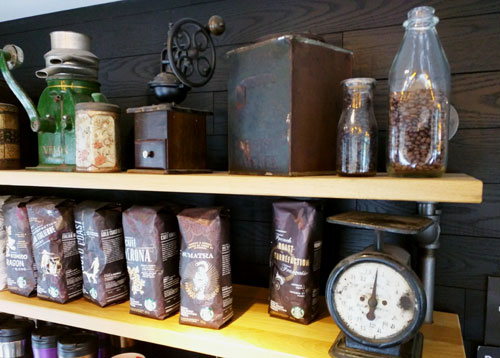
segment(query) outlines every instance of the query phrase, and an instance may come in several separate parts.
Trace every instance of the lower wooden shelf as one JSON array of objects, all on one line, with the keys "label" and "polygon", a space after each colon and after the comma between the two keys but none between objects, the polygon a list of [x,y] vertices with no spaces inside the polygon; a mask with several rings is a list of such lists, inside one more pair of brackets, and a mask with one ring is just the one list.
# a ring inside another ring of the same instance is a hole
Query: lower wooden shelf
[{"label": "lower wooden shelf", "polygon": [[[6,292],[0,292],[0,311],[9,313],[112,334],[197,352],[224,357],[260,357],[316,357],[327,358],[329,348],[340,331],[324,307],[319,319],[307,326],[267,316],[267,289],[246,286],[234,285],[234,305],[235,317],[227,326],[219,331],[182,325],[178,324],[178,314],[162,321],[132,315],[128,313],[129,302],[104,308],[101,308],[82,299],[62,305],[33,298],[27,298]],[[424,325],[421,330],[424,336],[424,348],[423,357],[458,358],[465,356],[459,320],[456,314],[435,312],[433,325]]]}]

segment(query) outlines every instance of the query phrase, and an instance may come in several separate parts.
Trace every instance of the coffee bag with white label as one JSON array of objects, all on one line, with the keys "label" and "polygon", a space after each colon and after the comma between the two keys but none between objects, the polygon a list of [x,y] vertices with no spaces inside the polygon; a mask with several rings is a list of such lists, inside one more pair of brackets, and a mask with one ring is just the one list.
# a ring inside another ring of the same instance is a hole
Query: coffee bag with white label
[{"label": "coffee bag with white label", "polygon": [[74,201],[67,199],[44,197],[35,200],[27,204],[29,219],[33,242],[33,251],[38,272],[38,279],[37,296],[43,299],[63,303],[78,298],[82,295],[82,274],[80,260],[78,253],[73,211]]},{"label": "coffee bag with white label", "polygon": [[181,286],[181,305],[179,323],[218,329],[233,317],[232,300],[232,287],[230,257],[229,224],[229,218],[228,211],[221,208],[191,208],[184,210],[177,215],[181,234],[181,253],[180,264]]},{"label": "coffee bag with white label", "polygon": [[274,234],[271,244],[271,255],[270,264],[271,268],[270,287],[270,298],[269,312],[271,316],[275,316],[306,324],[310,323],[318,313],[322,236],[322,217],[319,203],[294,201],[273,203],[273,228]]},{"label": "coffee bag with white label", "polygon": [[131,313],[163,320],[179,310],[179,260],[178,227],[176,218],[167,205],[148,206],[133,206],[123,212],[123,226],[125,241],[125,250],[130,289],[130,309]]},{"label": "coffee bag with white label", "polygon": [[83,201],[74,208],[75,225],[78,247],[83,275],[83,294],[86,299],[102,307],[126,300],[129,294],[128,281],[128,275],[126,269],[125,252],[122,225],[122,215],[121,208],[118,204],[89,201]]},{"label": "coffee bag with white label", "polygon": [[7,237],[5,229],[4,218],[2,209],[1,209],[6,200],[10,197],[8,196],[0,196],[0,291],[7,289],[7,279],[6,254],[6,249]]},{"label": "coffee bag with white label", "polygon": [[6,233],[7,237],[6,248],[7,284],[10,292],[29,297],[36,294],[37,284],[37,271],[32,248],[32,238],[26,205],[33,198],[28,197],[24,198],[11,198],[6,201],[2,208],[4,216]]}]

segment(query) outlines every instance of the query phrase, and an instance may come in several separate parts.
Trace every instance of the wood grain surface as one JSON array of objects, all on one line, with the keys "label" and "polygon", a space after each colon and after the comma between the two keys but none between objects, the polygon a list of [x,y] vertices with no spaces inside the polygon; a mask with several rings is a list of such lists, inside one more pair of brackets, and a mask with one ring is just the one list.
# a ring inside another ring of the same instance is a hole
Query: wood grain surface
[{"label": "wood grain surface", "polygon": [[[340,331],[327,312],[323,299],[318,319],[307,326],[268,316],[267,289],[235,285],[233,293],[234,297],[233,304],[235,315],[231,322],[220,330],[212,330],[178,324],[178,314],[161,321],[129,314],[129,302],[102,308],[81,299],[63,305],[34,298],[28,298],[5,292],[0,292],[0,302],[2,311],[23,316],[94,330],[98,327],[102,332],[217,356],[245,358],[254,356],[293,358],[297,357],[320,358],[327,358],[329,348]],[[432,357],[453,358],[465,357],[458,315],[436,311],[434,324],[422,326],[421,330],[425,338],[422,358]]]},{"label": "wood grain surface", "polygon": [[302,177],[291,177],[240,175],[233,175],[221,172],[206,174],[169,175],[117,173],[72,173],[18,170],[0,171],[0,185],[42,186],[55,187],[119,190],[139,190],[165,192],[202,193],[248,195],[278,196],[324,198],[357,199],[429,201],[469,203],[480,203],[482,199],[482,182],[465,174],[446,174],[440,178],[393,178],[382,172],[373,177],[310,176]]}]

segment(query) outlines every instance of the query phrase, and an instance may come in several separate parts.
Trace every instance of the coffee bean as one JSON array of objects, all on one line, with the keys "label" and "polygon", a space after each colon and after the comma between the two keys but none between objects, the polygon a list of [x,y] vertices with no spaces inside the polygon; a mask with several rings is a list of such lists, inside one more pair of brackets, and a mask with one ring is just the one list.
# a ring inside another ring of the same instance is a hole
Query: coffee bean
[{"label": "coffee bean", "polygon": [[422,89],[403,92],[391,92],[389,100],[390,105],[388,150],[389,154],[389,172],[398,175],[439,175],[445,171],[444,165],[447,148],[448,100],[444,93],[439,92],[429,89]]}]

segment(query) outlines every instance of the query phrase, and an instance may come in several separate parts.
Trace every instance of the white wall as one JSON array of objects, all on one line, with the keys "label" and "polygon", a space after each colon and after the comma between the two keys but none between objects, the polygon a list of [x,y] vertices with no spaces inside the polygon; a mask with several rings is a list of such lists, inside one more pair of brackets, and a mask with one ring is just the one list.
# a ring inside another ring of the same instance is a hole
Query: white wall
[{"label": "white wall", "polygon": [[71,9],[118,1],[121,0],[0,0],[0,22],[49,13]]}]

